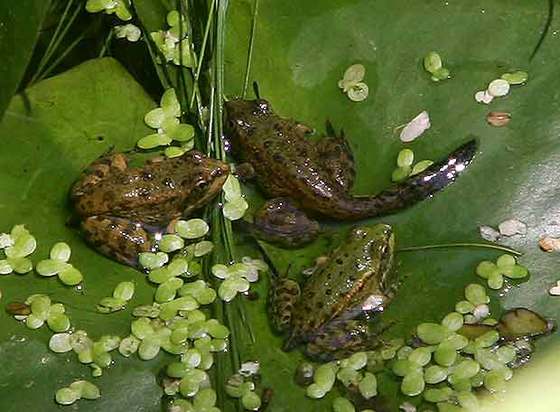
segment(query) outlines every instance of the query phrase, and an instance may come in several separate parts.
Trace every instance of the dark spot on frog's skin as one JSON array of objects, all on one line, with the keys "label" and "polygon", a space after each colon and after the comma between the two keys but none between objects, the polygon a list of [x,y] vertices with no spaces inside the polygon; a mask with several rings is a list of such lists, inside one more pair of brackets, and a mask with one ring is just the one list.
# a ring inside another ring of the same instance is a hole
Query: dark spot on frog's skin
[{"label": "dark spot on frog's skin", "polygon": [[142,171],[141,178],[145,181],[149,181],[154,179],[155,178],[154,174],[150,172],[144,171],[143,173]]},{"label": "dark spot on frog's skin", "polygon": [[332,290],[331,289],[327,289],[325,292],[325,295],[330,296],[332,294]]},{"label": "dark spot on frog's skin", "polygon": [[337,260],[336,258],[336,263],[340,265],[344,263],[344,261],[342,259],[338,258]]},{"label": "dark spot on frog's skin", "polygon": [[280,163],[284,161],[284,156],[283,156],[279,153],[274,153],[273,156],[273,160]]},{"label": "dark spot on frog's skin", "polygon": [[115,199],[115,193],[111,191],[108,191],[103,194],[103,201],[110,203],[113,203]]},{"label": "dark spot on frog's skin", "polygon": [[274,143],[273,141],[269,140],[265,140],[263,143],[264,147],[266,148],[270,148]]},{"label": "dark spot on frog's skin", "polygon": [[101,142],[105,140],[103,139],[105,139],[103,135],[99,135],[95,138],[97,138],[97,140]]},{"label": "dark spot on frog's skin", "polygon": [[162,181],[162,184],[170,188],[170,189],[174,189],[176,187],[175,184],[174,180],[168,177]]},{"label": "dark spot on frog's skin", "polygon": [[102,178],[104,174],[101,169],[97,169],[92,173],[97,177]]}]

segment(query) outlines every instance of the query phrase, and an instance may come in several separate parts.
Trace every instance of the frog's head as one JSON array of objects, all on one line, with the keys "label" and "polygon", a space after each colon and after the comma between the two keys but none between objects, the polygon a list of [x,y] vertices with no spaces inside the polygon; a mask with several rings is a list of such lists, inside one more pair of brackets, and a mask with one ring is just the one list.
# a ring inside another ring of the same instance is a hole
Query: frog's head
[{"label": "frog's head", "polygon": [[234,99],[225,103],[227,118],[227,122],[226,126],[228,134],[231,138],[244,140],[254,135],[258,125],[267,120],[273,113],[271,108],[269,102],[263,99],[248,100],[238,99]]},{"label": "frog's head", "polygon": [[369,256],[375,267],[378,280],[383,290],[389,291],[395,287],[396,279],[394,279],[393,262],[395,242],[392,227],[386,224],[377,224],[373,226],[363,226],[355,228],[351,231],[351,236],[355,244],[361,244],[368,248]]}]

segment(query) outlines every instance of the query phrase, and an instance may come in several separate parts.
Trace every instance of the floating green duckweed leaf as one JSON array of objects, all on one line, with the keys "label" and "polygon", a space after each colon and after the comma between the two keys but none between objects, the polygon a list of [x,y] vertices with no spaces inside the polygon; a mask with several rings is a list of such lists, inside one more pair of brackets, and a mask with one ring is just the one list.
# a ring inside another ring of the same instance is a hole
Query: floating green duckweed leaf
[{"label": "floating green duckweed leaf", "polygon": [[323,387],[315,383],[310,384],[306,389],[306,395],[310,398],[315,399],[319,399],[324,397],[328,391]]},{"label": "floating green duckweed leaf", "polygon": [[176,126],[171,128],[167,133],[173,140],[180,142],[185,142],[189,141],[193,139],[195,134],[194,127],[188,124],[177,124]]},{"label": "floating green duckweed leaf", "polygon": [[403,167],[412,166],[414,159],[414,153],[412,150],[408,149],[402,149],[399,153],[397,157],[397,166],[399,167]]},{"label": "floating green duckweed leaf", "polygon": [[364,376],[361,380],[358,385],[359,392],[365,399],[369,399],[377,395],[377,380],[374,374],[369,372],[364,372]]},{"label": "floating green duckweed leaf", "polygon": [[137,146],[142,149],[152,149],[161,146],[165,146],[169,145],[173,140],[165,134],[155,133],[143,137],[137,142]]},{"label": "floating green duckweed leaf", "polygon": [[69,267],[69,264],[59,260],[47,259],[48,260],[43,260],[39,262],[36,266],[36,271],[39,275],[47,277],[54,276],[58,274]]},{"label": "floating green duckweed leaf", "polygon": [[162,252],[154,253],[147,252],[143,253],[139,253],[139,262],[142,267],[146,269],[152,270],[163,266],[167,263],[169,258],[167,254]]},{"label": "floating green duckweed leaf", "polygon": [[423,394],[425,400],[432,403],[444,402],[450,399],[453,394],[453,390],[448,387],[443,387],[441,388],[430,388],[426,390]]},{"label": "floating green duckweed leaf", "polygon": [[133,335],[129,335],[131,336],[126,337],[120,341],[119,347],[118,349],[120,354],[126,357],[128,357],[137,352],[139,345],[141,341]]},{"label": "floating green duckweed leaf", "polygon": [[213,250],[214,246],[212,242],[210,241],[203,241],[196,243],[194,249],[194,256],[196,257],[200,257],[205,255],[209,253]]},{"label": "floating green duckweed leaf", "polygon": [[70,321],[68,317],[64,314],[55,314],[53,315],[49,315],[47,319],[47,323],[50,329],[54,332],[64,332],[70,329]]},{"label": "floating green duckweed leaf", "polygon": [[243,197],[239,197],[227,202],[223,205],[223,215],[229,220],[235,221],[242,218],[248,208],[248,204]]},{"label": "floating green duckweed leaf", "polygon": [[441,69],[443,67],[442,62],[442,60],[440,56],[437,52],[433,51],[431,51],[424,57],[423,61],[424,69],[430,73],[434,73],[437,70]]},{"label": "floating green duckweed leaf", "polygon": [[450,71],[446,68],[440,68],[432,73],[431,79],[434,81],[439,81],[444,80],[450,78]]},{"label": "floating green duckweed leaf", "polygon": [[72,347],[70,343],[70,334],[66,333],[58,333],[53,335],[52,335],[49,341],[49,349],[56,353],[64,353],[72,350]]},{"label": "floating green duckweed leaf", "polygon": [[246,392],[241,398],[241,402],[243,406],[246,410],[255,411],[259,409],[261,405],[261,400],[259,396],[254,392]]},{"label": "floating green duckweed leaf", "polygon": [[343,78],[338,82],[338,86],[342,89],[344,93],[348,93],[349,90],[364,79],[366,70],[362,64],[354,64],[347,68],[344,73]]},{"label": "floating green duckweed leaf", "polygon": [[410,175],[412,170],[411,166],[407,166],[403,167],[399,167],[394,170],[391,178],[393,182],[399,182],[404,180]]},{"label": "floating green duckweed leaf", "polygon": [[197,218],[193,219],[190,219],[186,221],[182,220],[177,221],[174,227],[175,232],[180,236],[186,239],[196,239],[204,236],[208,233],[209,229],[208,224],[204,220]]},{"label": "floating green duckweed leaf", "polygon": [[82,282],[83,276],[81,272],[77,269],[72,266],[70,266],[61,271],[58,276],[62,283],[67,284],[65,285],[73,286],[77,285]]},{"label": "floating green duckweed leaf", "polygon": [[222,190],[224,193],[226,201],[232,201],[235,199],[242,197],[242,193],[241,188],[239,181],[233,174],[229,174],[223,186],[222,185]]},{"label": "floating green duckweed leaf", "polygon": [[160,128],[163,122],[166,117],[164,110],[161,108],[156,108],[147,113],[144,118],[145,123],[150,127],[156,129]]},{"label": "floating green duckweed leaf", "polygon": [[180,104],[177,98],[174,88],[166,89],[162,96],[160,101],[160,105],[165,117],[181,117],[181,109]]},{"label": "floating green duckweed leaf", "polygon": [[410,173],[411,176],[417,175],[425,170],[429,167],[434,163],[432,160],[422,160],[414,165]]},{"label": "floating green duckweed leaf", "polygon": [[454,312],[452,312],[447,315],[446,315],[442,321],[442,325],[452,331],[456,331],[460,329],[463,325],[463,317],[460,313]]},{"label": "floating green duckweed leaf", "polygon": [[125,301],[131,300],[134,295],[135,287],[135,286],[133,282],[129,281],[123,281],[125,282],[120,282],[115,288],[113,292],[113,297],[117,299],[121,299]]},{"label": "floating green duckweed leaf", "polygon": [[457,353],[455,347],[449,342],[446,341],[439,344],[434,353],[434,359],[436,363],[442,366],[448,366],[452,365],[455,361],[457,357]]},{"label": "floating green duckweed leaf", "polygon": [[424,372],[424,376],[426,383],[431,384],[436,384],[442,382],[447,379],[448,373],[448,369],[437,365],[432,365],[427,367]]},{"label": "floating green duckweed leaf", "polygon": [[337,397],[339,398],[334,399],[332,407],[333,408],[333,412],[355,412],[355,408],[351,401],[346,398],[342,397]]},{"label": "floating green duckweed leaf", "polygon": [[50,259],[57,261],[66,262],[70,259],[71,254],[71,250],[68,244],[64,242],[58,242],[51,248],[50,253]]},{"label": "floating green duckweed leaf", "polygon": [[428,364],[429,363],[431,359],[432,353],[430,349],[425,347],[421,347],[413,350],[410,354],[408,358],[408,360],[420,366],[424,366]]},{"label": "floating green duckweed leaf", "polygon": [[529,76],[527,72],[523,71],[514,71],[516,72],[506,73],[501,76],[501,79],[505,80],[511,85],[518,85],[523,84],[527,82]]},{"label": "floating green duckweed leaf", "polygon": [[8,261],[4,259],[5,260],[0,260],[0,274],[4,275],[5,274],[9,274],[13,272],[13,268],[10,265]]},{"label": "floating green duckweed leaf", "polygon": [[363,82],[359,82],[354,85],[348,89],[347,94],[348,98],[352,101],[356,102],[360,102],[364,100],[368,97],[369,93],[369,88],[367,84]]},{"label": "floating green duckweed leaf", "polygon": [[422,372],[418,371],[413,371],[405,376],[401,384],[401,392],[408,396],[416,396],[423,392],[425,387],[425,383]]},{"label": "floating green duckweed leaf", "polygon": [[427,344],[432,345],[437,344],[443,341],[449,333],[447,328],[439,324],[433,323],[423,323],[418,325],[416,333],[421,340]]},{"label": "floating green duckweed leaf", "polygon": [[80,394],[78,391],[68,388],[62,388],[56,391],[55,398],[56,402],[60,404],[61,405],[70,405],[80,399]]},{"label": "floating green duckweed leaf", "polygon": [[170,234],[162,235],[162,238],[159,243],[159,247],[162,252],[166,253],[170,253],[178,250],[184,247],[184,240],[179,236]]},{"label": "floating green duckweed leaf", "polygon": [[489,302],[489,299],[486,293],[484,286],[477,284],[469,284],[465,289],[465,295],[466,299],[474,305],[485,304]]},{"label": "floating green duckweed leaf", "polygon": [[99,388],[91,382],[84,380],[79,380],[72,383],[69,388],[79,393],[81,398],[92,400],[99,398],[101,396]]},{"label": "floating green duckweed leaf", "polygon": [[504,280],[502,275],[498,272],[493,272],[489,277],[487,283],[489,288],[496,290],[501,289],[503,286]]},{"label": "floating green duckweed leaf", "polygon": [[25,274],[30,272],[33,268],[33,266],[31,260],[25,257],[21,257],[19,258],[8,258],[7,261],[9,265],[13,270],[15,273],[20,274]]},{"label": "floating green duckweed leaf", "polygon": [[179,157],[186,153],[187,149],[183,147],[174,146],[170,146],[165,148],[164,153],[166,157],[171,158]]}]

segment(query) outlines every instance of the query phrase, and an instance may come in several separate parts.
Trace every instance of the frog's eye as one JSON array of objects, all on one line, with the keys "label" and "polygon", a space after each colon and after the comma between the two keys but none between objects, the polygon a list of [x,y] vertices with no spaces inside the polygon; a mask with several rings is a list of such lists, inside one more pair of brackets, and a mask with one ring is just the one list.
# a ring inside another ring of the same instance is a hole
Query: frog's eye
[{"label": "frog's eye", "polygon": [[269,104],[266,100],[262,99],[257,99],[255,102],[255,104],[257,111],[263,114],[268,113],[269,109]]}]

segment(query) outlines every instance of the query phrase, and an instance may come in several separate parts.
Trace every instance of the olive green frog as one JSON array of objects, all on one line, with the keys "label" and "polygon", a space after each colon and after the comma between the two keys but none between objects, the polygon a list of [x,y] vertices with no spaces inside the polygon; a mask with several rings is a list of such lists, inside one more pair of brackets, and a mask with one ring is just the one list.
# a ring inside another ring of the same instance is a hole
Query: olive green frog
[{"label": "olive green frog", "polygon": [[283,347],[288,350],[301,343],[306,345],[306,353],[311,357],[322,360],[344,357],[353,352],[370,348],[377,344],[376,333],[372,331],[366,315],[371,315],[384,310],[393,297],[399,280],[393,268],[394,238],[391,226],[383,224],[373,225],[353,228],[341,245],[330,253],[317,268],[301,289],[296,281],[283,277],[276,277],[270,290],[269,305],[272,322],[276,329],[289,335]]}]

